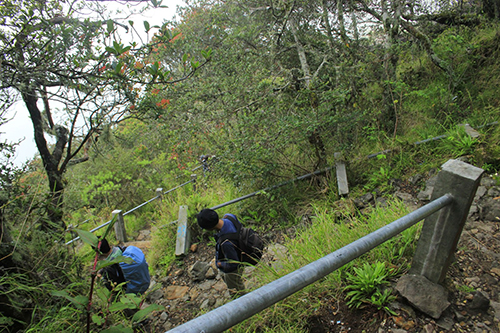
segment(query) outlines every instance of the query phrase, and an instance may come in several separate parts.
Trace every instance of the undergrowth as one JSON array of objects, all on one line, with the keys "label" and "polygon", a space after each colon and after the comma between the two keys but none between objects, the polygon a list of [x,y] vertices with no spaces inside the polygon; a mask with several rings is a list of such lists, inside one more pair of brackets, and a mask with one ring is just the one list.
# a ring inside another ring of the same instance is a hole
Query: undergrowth
[{"label": "undergrowth", "polygon": [[[346,199],[338,202],[337,207],[332,207],[329,201],[317,201],[311,204],[313,212],[313,221],[307,229],[302,230],[293,238],[288,238],[284,244],[287,250],[272,266],[258,265],[252,276],[259,276],[259,285],[267,284],[333,252],[409,213],[410,209],[401,201],[397,199],[388,200],[386,207],[376,207],[364,215],[360,215],[350,200]],[[233,332],[253,332],[257,331],[270,332],[305,332],[306,319],[330,300],[344,297],[344,289],[349,282],[346,277],[355,276],[367,263],[378,262],[385,262],[391,275],[378,276],[386,280],[403,273],[408,269],[411,256],[417,239],[419,227],[414,226],[357,259],[282,301],[257,314],[232,329]],[[372,302],[384,308],[387,303],[379,302],[384,299],[388,302],[391,298],[382,290],[379,297],[363,296],[361,301]]]}]

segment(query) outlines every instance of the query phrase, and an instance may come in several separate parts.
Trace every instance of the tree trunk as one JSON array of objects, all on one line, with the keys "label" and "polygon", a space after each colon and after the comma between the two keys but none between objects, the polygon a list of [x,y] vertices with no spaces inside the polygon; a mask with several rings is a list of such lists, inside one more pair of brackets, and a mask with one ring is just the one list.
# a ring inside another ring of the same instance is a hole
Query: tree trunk
[{"label": "tree trunk", "polygon": [[[301,65],[302,70],[304,74],[304,79],[306,88],[309,92],[311,89],[311,83],[312,79],[309,66],[307,60],[305,50],[298,36],[294,19],[290,17],[290,27],[296,44],[296,48]],[[315,169],[326,165],[326,152],[324,143],[320,134],[321,132],[320,128],[315,128],[313,132],[308,135],[308,140],[311,145],[313,145],[317,160],[315,167]],[[318,106],[317,101],[316,95],[312,92],[308,95],[310,96],[311,107],[314,109]]]},{"label": "tree trunk", "polygon": [[56,129],[56,142],[54,150],[54,155],[50,153],[44,134],[44,129],[42,115],[37,105],[38,98],[35,89],[30,89],[29,91],[22,94],[23,99],[30,114],[34,129],[34,134],[35,142],[41,157],[45,171],[47,175],[49,183],[50,196],[47,208],[47,212],[50,223],[42,222],[42,229],[46,231],[58,231],[66,229],[66,224],[62,221],[63,213],[63,199],[64,187],[62,177],[63,171],[58,168],[62,154],[67,142],[67,129],[60,127]]}]

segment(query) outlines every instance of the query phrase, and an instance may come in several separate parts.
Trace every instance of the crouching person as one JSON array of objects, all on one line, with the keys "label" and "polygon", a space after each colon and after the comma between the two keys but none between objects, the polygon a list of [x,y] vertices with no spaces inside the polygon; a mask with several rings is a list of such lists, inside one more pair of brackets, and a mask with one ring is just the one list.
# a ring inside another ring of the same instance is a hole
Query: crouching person
[{"label": "crouching person", "polygon": [[134,246],[122,247],[117,246],[111,247],[106,239],[102,239],[100,243],[99,251],[101,255],[100,258],[104,260],[111,261],[120,256],[130,257],[133,261],[130,263],[120,262],[122,263],[115,263],[100,270],[99,274],[102,278],[104,284],[108,290],[112,291],[116,285],[124,283],[124,293],[139,294],[139,295],[145,293],[150,284],[150,278],[148,266],[144,254],[140,248]]}]

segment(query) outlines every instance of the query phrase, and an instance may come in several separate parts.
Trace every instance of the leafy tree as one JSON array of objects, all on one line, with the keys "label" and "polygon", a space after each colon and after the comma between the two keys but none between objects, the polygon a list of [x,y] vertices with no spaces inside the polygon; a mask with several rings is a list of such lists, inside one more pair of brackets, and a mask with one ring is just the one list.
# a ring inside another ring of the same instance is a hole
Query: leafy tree
[{"label": "leafy tree", "polygon": [[2,52],[0,74],[1,90],[20,96],[29,114],[33,125],[35,142],[47,176],[50,193],[50,203],[47,207],[48,219],[41,224],[44,230],[64,229],[63,215],[64,173],[70,165],[88,160],[90,147],[104,127],[118,123],[130,117],[141,117],[145,109],[136,108],[145,86],[156,84],[166,85],[189,78],[202,64],[194,60],[176,79],[168,68],[169,64],[159,60],[151,61],[149,57],[157,46],[173,38],[166,26],[152,28],[146,21],[144,25],[147,31],[154,28],[157,32],[149,44],[139,46],[134,42],[127,46],[119,40],[119,29],[133,29],[133,22],[129,21],[128,26],[109,19],[82,18],[79,13],[86,9],[95,9],[93,2],[76,0],[68,1],[50,0],[44,1],[25,0],[21,1],[4,1],[0,7],[2,17],[0,33],[0,48]]}]

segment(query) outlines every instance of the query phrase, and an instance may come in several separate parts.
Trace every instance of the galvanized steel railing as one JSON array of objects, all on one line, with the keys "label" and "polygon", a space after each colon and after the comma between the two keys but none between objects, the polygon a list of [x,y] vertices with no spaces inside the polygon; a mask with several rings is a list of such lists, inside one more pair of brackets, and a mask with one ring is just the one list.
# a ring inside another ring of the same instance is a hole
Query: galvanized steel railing
[{"label": "galvanized steel railing", "polygon": [[403,231],[446,206],[452,204],[453,198],[451,194],[446,194],[441,197],[403,217],[377,230],[332,253],[247,294],[235,300],[196,318],[169,331],[171,333],[202,333],[221,332],[237,324],[322,278]]},{"label": "galvanized steel railing", "polygon": [[237,299],[171,330],[168,332],[174,333],[178,332],[195,333],[221,332],[244,320],[320,279],[405,230],[425,218],[421,233],[413,259],[410,274],[420,275],[435,283],[441,283],[444,279],[449,266],[468,215],[469,210],[484,170],[457,160],[449,160],[444,164],[438,175],[430,203],[328,255]]},{"label": "galvanized steel railing", "polygon": [[[191,180],[177,186],[167,191],[160,194],[159,194],[151,199],[135,207],[124,213],[123,212],[123,216],[127,215],[148,204],[151,202],[156,200],[160,198],[164,195],[169,193],[190,183],[192,183],[196,181],[195,179],[191,179]],[[91,230],[90,231],[90,232],[94,232],[110,224],[113,220],[114,219],[111,219],[103,224]],[[77,237],[73,239],[64,244],[68,245],[79,239],[81,237]]]}]

